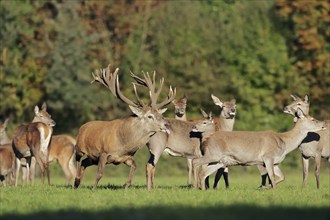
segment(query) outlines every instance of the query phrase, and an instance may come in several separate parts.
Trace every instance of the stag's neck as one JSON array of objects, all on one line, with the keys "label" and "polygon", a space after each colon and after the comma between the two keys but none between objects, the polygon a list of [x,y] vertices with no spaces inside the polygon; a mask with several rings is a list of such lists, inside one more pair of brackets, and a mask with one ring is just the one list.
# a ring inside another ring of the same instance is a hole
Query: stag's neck
[{"label": "stag's neck", "polygon": [[302,123],[299,119],[298,121],[291,130],[286,132],[280,133],[279,134],[280,137],[285,144],[285,154],[286,154],[294,150],[300,145],[303,140],[307,135],[309,131],[307,130],[302,129]]},{"label": "stag's neck", "polygon": [[187,113],[183,114],[182,116],[175,115],[175,119],[183,121],[187,121],[186,114]]},{"label": "stag's neck", "polygon": [[10,144],[12,140],[8,137],[6,133],[4,135],[0,137],[0,145],[9,144]]},{"label": "stag's neck", "polygon": [[220,126],[220,130],[223,131],[233,131],[234,124],[235,122],[235,118],[225,118],[221,113],[219,119]]},{"label": "stag's neck", "polygon": [[156,132],[156,131],[149,129],[148,128],[148,127],[144,125],[144,122],[140,120],[136,117],[132,117],[131,120],[128,120],[124,122],[123,126],[119,130],[122,141],[126,143],[125,145],[136,150],[145,145]]}]

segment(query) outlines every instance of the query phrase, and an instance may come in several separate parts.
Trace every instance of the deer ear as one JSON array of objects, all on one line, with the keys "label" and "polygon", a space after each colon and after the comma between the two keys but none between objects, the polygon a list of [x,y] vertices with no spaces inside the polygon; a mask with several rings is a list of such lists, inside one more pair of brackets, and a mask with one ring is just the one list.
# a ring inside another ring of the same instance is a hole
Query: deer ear
[{"label": "deer ear", "polygon": [[304,118],[305,116],[305,115],[301,109],[299,107],[297,110],[297,116],[300,118]]},{"label": "deer ear", "polygon": [[162,114],[166,112],[167,110],[167,108],[162,108],[164,109],[160,109],[159,108],[158,113]]},{"label": "deer ear", "polygon": [[4,127],[8,127],[7,126],[9,119],[10,118],[6,118],[3,124]]},{"label": "deer ear", "polygon": [[305,103],[308,104],[308,102],[309,98],[307,94],[306,94],[304,98],[305,98]]},{"label": "deer ear", "polygon": [[187,99],[185,95],[182,99],[181,99],[184,104],[188,103],[187,102]]},{"label": "deer ear", "polygon": [[202,109],[200,109],[201,112],[204,118],[208,118],[208,114]]},{"label": "deer ear", "polygon": [[45,101],[42,105],[41,109],[44,111],[48,110],[47,109],[47,106]]},{"label": "deer ear", "polygon": [[297,100],[297,96],[293,94],[290,95],[295,102]]},{"label": "deer ear", "polygon": [[34,109],[35,114],[39,113],[39,107],[36,105]]},{"label": "deer ear", "polygon": [[223,105],[223,102],[220,101],[220,99],[212,94],[211,95],[211,96],[213,100],[214,104],[220,106],[222,109]]},{"label": "deer ear", "polygon": [[139,117],[142,117],[143,116],[143,112],[142,109],[141,109],[137,107],[131,106],[129,104],[129,107],[134,114]]}]

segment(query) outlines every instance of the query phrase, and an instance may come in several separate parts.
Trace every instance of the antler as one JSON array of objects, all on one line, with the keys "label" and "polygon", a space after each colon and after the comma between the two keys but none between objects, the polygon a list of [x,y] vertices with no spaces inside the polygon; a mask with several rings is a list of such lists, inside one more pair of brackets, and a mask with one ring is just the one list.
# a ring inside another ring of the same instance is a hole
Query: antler
[{"label": "antler", "polygon": [[142,72],[144,77],[144,79],[141,78],[136,75],[132,72],[131,71],[131,75],[138,85],[146,87],[149,89],[149,95],[151,100],[151,104],[150,104],[152,108],[159,109],[167,105],[173,101],[175,97],[176,93],[176,89],[173,90],[171,86],[170,87],[169,93],[166,99],[162,102],[157,104],[157,100],[159,96],[163,86],[164,82],[164,78],[160,78],[160,85],[157,91],[154,90],[156,90],[155,85],[156,85],[155,80],[156,76],[156,72],[154,70],[152,80],[148,72],[146,73]]},{"label": "antler", "polygon": [[[118,98],[122,101],[131,106],[137,107],[141,107],[144,105],[139,101],[141,100],[137,97],[139,102],[137,103],[132,101],[123,95],[121,91],[120,92],[119,82],[119,78],[118,74],[119,68],[115,68],[117,69],[112,73],[110,69],[110,63],[107,68],[100,69],[95,71],[95,75],[94,73],[92,73],[93,79],[92,84],[95,80],[96,81],[102,84],[109,89],[114,96]],[[135,92],[137,95],[135,85],[134,87]]]}]

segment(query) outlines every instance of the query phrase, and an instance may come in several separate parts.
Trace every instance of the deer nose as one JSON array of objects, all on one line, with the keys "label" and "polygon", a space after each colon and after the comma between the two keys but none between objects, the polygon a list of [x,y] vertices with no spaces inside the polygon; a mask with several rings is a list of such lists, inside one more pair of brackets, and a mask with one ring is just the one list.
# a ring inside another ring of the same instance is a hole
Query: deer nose
[{"label": "deer nose", "polygon": [[231,108],[231,112],[235,113],[236,111],[237,110],[233,108],[232,110]]}]

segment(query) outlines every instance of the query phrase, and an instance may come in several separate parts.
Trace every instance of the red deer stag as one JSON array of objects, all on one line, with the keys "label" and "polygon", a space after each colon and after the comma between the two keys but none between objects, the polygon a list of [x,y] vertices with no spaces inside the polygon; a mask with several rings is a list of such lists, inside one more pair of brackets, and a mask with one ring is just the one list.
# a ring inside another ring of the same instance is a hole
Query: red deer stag
[{"label": "red deer stag", "polygon": [[[14,132],[13,139],[13,147],[16,157],[21,160],[22,164],[26,162],[26,177],[30,177],[33,182],[34,171],[34,167],[33,162],[34,158],[40,167],[41,171],[41,179],[44,184],[44,174],[46,170],[48,180],[48,184],[50,185],[49,166],[48,167],[49,144],[55,123],[51,118],[50,114],[48,114],[46,104],[44,103],[40,111],[38,106],[34,107],[35,116],[32,122],[28,124],[17,127]],[[16,177],[16,181],[17,183],[18,174]],[[30,173],[30,166],[32,171]],[[23,171],[23,178],[25,175]]]},{"label": "red deer stag", "polygon": [[[167,105],[174,99],[176,92],[170,87],[169,93],[167,99],[162,102],[157,104],[157,100],[160,94],[164,81],[164,77],[160,81],[160,88],[155,92],[155,71],[152,80],[148,73],[143,75],[149,91],[151,101],[150,105],[146,105],[139,99],[135,84],[133,84],[137,102],[133,102],[122,94],[119,87],[118,68],[112,73],[109,65],[106,69],[96,70],[95,75],[93,72],[93,82],[96,81],[108,88],[113,95],[128,105],[134,115],[126,118],[109,121],[91,121],[81,126],[78,132],[76,148],[77,171],[77,175],[75,179],[75,188],[79,187],[85,168],[94,164],[98,164],[98,168],[96,180],[93,188],[95,189],[104,172],[105,165],[110,163],[117,164],[124,163],[130,167],[130,171],[128,179],[124,186],[126,189],[130,186],[136,167],[135,162],[133,157],[137,150],[144,146],[156,132],[170,132],[168,123],[164,119],[162,115],[166,110],[161,108]],[[84,155],[88,157],[81,161]]]}]

